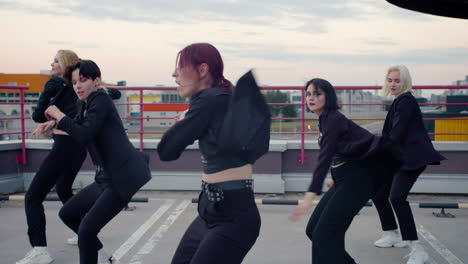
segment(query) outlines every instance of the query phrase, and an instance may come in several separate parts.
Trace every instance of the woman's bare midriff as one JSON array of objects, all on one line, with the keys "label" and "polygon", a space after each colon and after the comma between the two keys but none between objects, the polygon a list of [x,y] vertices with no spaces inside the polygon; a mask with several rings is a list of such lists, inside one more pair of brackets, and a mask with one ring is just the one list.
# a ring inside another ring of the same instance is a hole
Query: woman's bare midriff
[{"label": "woman's bare midriff", "polygon": [[70,135],[64,131],[57,129],[53,129],[53,134],[64,135]]},{"label": "woman's bare midriff", "polygon": [[202,180],[208,183],[215,183],[236,180],[243,180],[252,179],[252,164],[248,164],[241,167],[227,169],[216,173],[210,174],[204,174]]}]

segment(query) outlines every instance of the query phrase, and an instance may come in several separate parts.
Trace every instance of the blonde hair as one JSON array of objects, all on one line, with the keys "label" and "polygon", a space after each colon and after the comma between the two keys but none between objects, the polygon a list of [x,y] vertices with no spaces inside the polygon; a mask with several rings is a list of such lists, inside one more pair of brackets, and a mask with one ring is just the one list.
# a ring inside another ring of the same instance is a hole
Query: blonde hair
[{"label": "blonde hair", "polygon": [[408,92],[412,90],[412,80],[409,71],[407,67],[403,65],[395,65],[397,66],[392,66],[388,68],[387,73],[384,80],[384,84],[382,88],[382,92],[384,96],[388,96],[390,93],[390,91],[387,79],[390,73],[395,71],[400,73],[401,90],[400,94],[403,93]]},{"label": "blonde hair", "polygon": [[56,56],[59,64],[64,72],[66,71],[66,68],[74,64],[80,60],[78,56],[74,51],[62,49],[57,51],[57,55]]}]

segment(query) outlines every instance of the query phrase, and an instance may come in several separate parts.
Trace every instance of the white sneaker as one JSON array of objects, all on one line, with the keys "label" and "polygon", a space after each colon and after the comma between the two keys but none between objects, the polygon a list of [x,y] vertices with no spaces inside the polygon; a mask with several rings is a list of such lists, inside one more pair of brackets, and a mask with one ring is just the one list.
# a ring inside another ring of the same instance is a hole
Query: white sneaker
[{"label": "white sneaker", "polygon": [[112,264],[114,260],[114,258],[105,251],[103,247],[102,249],[98,251],[98,264]]},{"label": "white sneaker", "polygon": [[394,247],[403,248],[408,246],[408,242],[402,240],[398,230],[392,230],[388,231],[384,231],[384,233],[380,239],[374,242],[375,247],[385,248]]},{"label": "white sneaker", "polygon": [[78,243],[78,236],[76,235],[72,237],[67,239],[67,244],[72,245],[77,245]]},{"label": "white sneaker", "polygon": [[47,249],[47,247],[35,247],[29,251],[25,256],[24,258],[16,262],[16,264],[48,264],[53,262],[53,258],[50,255]]},{"label": "white sneaker", "polygon": [[417,247],[413,247],[409,255],[405,257],[409,257],[407,264],[422,264],[426,263],[429,259],[429,257],[428,255],[422,247],[423,246],[415,246]]},{"label": "white sneaker", "polygon": [[110,264],[114,263],[114,259],[115,260],[111,255],[108,259],[101,261],[98,262],[98,264]]}]

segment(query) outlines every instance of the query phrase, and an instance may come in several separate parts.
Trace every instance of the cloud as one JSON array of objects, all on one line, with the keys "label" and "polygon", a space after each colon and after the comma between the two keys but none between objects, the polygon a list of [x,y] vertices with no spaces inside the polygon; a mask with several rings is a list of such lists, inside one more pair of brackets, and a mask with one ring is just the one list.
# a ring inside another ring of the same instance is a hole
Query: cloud
[{"label": "cloud", "polygon": [[[423,49],[416,49],[390,53],[383,50],[374,49],[368,50],[362,50],[357,53],[352,54],[344,53],[319,53],[309,52],[311,53],[298,52],[287,46],[275,45],[230,44],[225,42],[224,44],[219,45],[222,50],[223,55],[235,58],[242,58],[255,59],[278,62],[310,62],[349,64],[369,65],[382,64],[406,63],[425,64],[464,64],[468,63],[468,47],[439,48]],[[309,47],[311,51],[314,47]]]},{"label": "cloud", "polygon": [[83,49],[97,49],[101,47],[97,44],[89,43],[80,43],[82,44],[78,44],[77,47]]},{"label": "cloud", "polygon": [[[323,32],[325,21],[349,17],[356,17],[366,13],[360,8],[347,5],[350,0],[330,0],[323,2],[300,0],[291,0],[287,1],[279,0],[239,0],[235,1],[205,0],[192,1],[188,0],[173,1],[151,0],[128,1],[124,0],[95,0],[65,1],[61,0],[37,1],[28,0],[16,1],[0,0],[0,7],[5,10],[11,9],[43,14],[86,17],[96,19],[110,19],[134,22],[157,23],[168,23],[186,24],[204,21],[217,21],[244,24],[267,25],[308,32]],[[292,21],[296,21],[293,26],[287,24]]]},{"label": "cloud", "polygon": [[383,15],[399,20],[418,21],[428,21],[432,20],[432,16],[422,13],[398,7],[384,0],[360,0],[356,1],[358,5],[365,9],[368,13],[368,14],[372,14],[377,17]]},{"label": "cloud", "polygon": [[370,40],[366,41],[367,44],[379,46],[393,46],[397,45],[397,43],[393,41],[386,39],[379,39],[375,40]]},{"label": "cloud", "polygon": [[72,45],[72,42],[68,41],[48,41],[48,44],[52,45],[67,46]]},{"label": "cloud", "polygon": [[50,45],[61,46],[61,47],[66,46],[73,48],[90,49],[97,49],[101,46],[95,43],[76,43],[69,41],[58,41],[54,40],[52,41],[48,41],[49,46]]}]

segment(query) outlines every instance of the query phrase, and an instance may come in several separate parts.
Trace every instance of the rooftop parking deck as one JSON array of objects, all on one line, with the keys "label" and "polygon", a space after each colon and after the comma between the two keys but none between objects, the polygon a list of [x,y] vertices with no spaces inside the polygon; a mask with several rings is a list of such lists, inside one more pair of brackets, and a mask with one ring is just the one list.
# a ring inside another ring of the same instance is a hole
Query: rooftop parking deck
[{"label": "rooftop parking deck", "polygon": [[[144,264],[149,263],[169,263],[183,233],[196,215],[196,204],[191,203],[191,199],[197,197],[197,192],[155,191],[140,192],[136,195],[149,197],[149,203],[130,203],[137,208],[133,211],[123,211],[101,231],[100,236],[108,252],[114,252],[120,263]],[[447,264],[468,263],[468,243],[466,239],[468,235],[468,209],[448,210],[457,217],[453,218],[437,218],[431,214],[438,209],[421,209],[415,205],[421,202],[453,202],[464,203],[468,202],[468,196],[440,195],[411,195],[410,200],[418,228],[420,239],[430,256],[430,263]],[[258,205],[262,219],[261,235],[243,263],[250,264],[311,263],[311,243],[305,235],[305,227],[309,216],[298,222],[292,222],[287,218],[295,206],[289,205]],[[380,237],[380,224],[374,207],[365,207],[354,220],[346,237],[347,249],[358,263],[379,264],[405,263],[404,257],[410,250],[397,248],[383,249],[374,247],[373,242]],[[30,248],[26,233],[27,229],[23,202],[18,201],[1,202],[0,215],[0,263],[13,263],[23,257]],[[66,240],[74,234],[61,221],[57,215],[61,206],[61,202],[45,202],[47,221],[47,232],[49,249],[56,263],[66,264],[78,262],[78,247],[66,244]],[[257,194],[257,198],[271,198],[302,199],[302,193],[294,194],[266,195]]]}]

